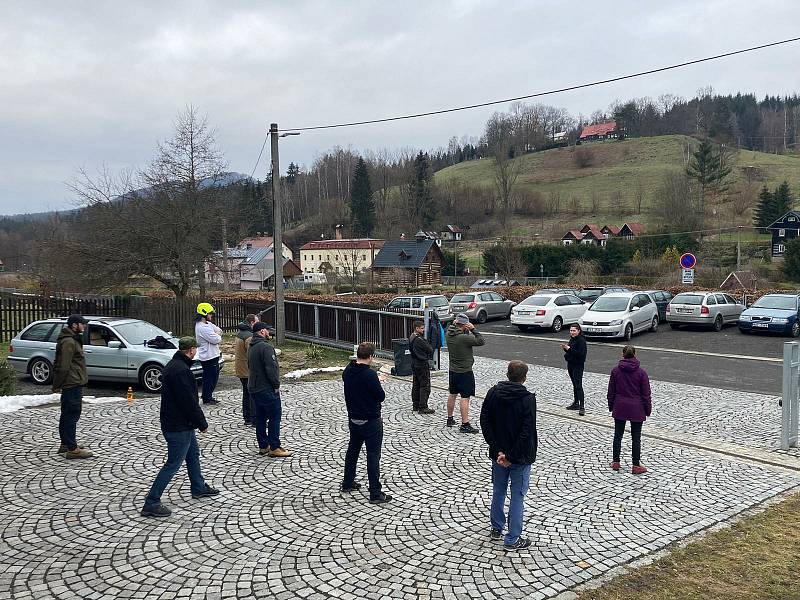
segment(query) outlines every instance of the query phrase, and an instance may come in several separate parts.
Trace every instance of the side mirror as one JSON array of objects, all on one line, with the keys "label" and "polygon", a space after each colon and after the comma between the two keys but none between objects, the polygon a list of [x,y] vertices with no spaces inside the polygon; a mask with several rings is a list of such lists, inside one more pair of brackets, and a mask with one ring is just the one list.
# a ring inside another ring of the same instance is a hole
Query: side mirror
[{"label": "side mirror", "polygon": [[631,312],[635,312],[640,310],[640,307],[638,306],[634,306],[631,308]]},{"label": "side mirror", "polygon": [[119,341],[109,341],[108,344],[108,348],[114,349],[118,349],[122,348],[122,343]]}]

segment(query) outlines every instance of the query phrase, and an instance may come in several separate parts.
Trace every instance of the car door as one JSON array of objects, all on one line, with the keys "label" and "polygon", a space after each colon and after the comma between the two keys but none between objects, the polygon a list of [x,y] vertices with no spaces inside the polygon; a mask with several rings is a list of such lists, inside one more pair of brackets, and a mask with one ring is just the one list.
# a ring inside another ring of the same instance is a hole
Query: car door
[{"label": "car door", "polygon": [[728,323],[735,319],[734,314],[733,306],[727,302],[727,300],[722,292],[715,295],[715,299],[720,312],[723,316],[723,322]]},{"label": "car door", "polygon": [[555,314],[561,317],[563,324],[574,322],[571,319],[571,304],[569,298],[565,295],[559,295],[552,301],[555,306]]},{"label": "car door", "polygon": [[479,305],[486,313],[489,318],[496,317],[498,309],[491,293],[489,292],[485,292],[480,294],[479,295]]},{"label": "car door", "polygon": [[[714,322],[714,321],[718,315],[723,314],[720,308],[717,304],[714,294],[708,294],[705,299],[705,303],[709,311],[709,323]],[[724,314],[723,316],[723,323],[724,321]]]},{"label": "car door", "polygon": [[509,313],[510,307],[510,303],[506,300],[499,294],[495,292],[490,292],[492,299],[493,304],[495,308],[495,316],[499,318],[505,318]]},{"label": "car door", "polygon": [[117,335],[104,325],[90,323],[86,330],[84,341],[84,351],[86,358],[87,374],[90,379],[118,380],[127,378],[128,370],[128,352],[127,348]]},{"label": "car door", "polygon": [[565,296],[569,299],[571,314],[569,323],[578,323],[588,308],[588,304],[586,304],[578,297],[572,294],[568,294]]},{"label": "car door", "polygon": [[634,300],[632,306],[638,307],[639,310],[633,312],[634,331],[640,331],[649,327],[652,317],[652,310],[647,309],[648,305],[653,305],[652,301],[647,294],[639,294],[634,297]]},{"label": "car door", "polygon": [[[38,357],[46,359],[51,366],[54,362],[57,337],[63,328],[63,324],[49,321],[32,324],[12,342],[13,352],[9,354],[7,359],[20,372],[28,370],[32,360]],[[47,371],[52,372],[50,367]]]}]

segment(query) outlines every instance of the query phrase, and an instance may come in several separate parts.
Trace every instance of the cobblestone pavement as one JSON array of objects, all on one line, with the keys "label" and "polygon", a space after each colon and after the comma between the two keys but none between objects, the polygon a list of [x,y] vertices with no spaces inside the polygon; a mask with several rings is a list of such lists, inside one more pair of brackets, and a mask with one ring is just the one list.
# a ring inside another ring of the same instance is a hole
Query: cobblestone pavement
[{"label": "cobblestone pavement", "polygon": [[[654,428],[791,455],[800,458],[800,449],[793,448],[786,452],[780,451],[781,409],[778,405],[778,397],[758,394],[667,382],[652,381],[653,414],[646,422],[644,432]],[[565,369],[530,364],[528,387],[537,393],[537,399],[541,406],[565,406],[573,401],[572,386]],[[609,417],[606,397],[609,375],[588,372],[583,376],[587,412]],[[482,395],[496,382],[504,379],[508,362],[496,359],[480,358],[475,365],[477,394]],[[442,370],[447,369],[447,353],[442,354]],[[447,386],[446,373],[442,373],[441,385]]]},{"label": "cobblestone pavement", "polygon": [[[0,415],[0,434],[3,440],[0,485],[4,511],[0,541],[0,598],[26,599],[185,598],[344,598],[349,599],[548,598],[726,519],[800,484],[800,474],[741,462],[671,443],[646,439],[644,449],[648,475],[631,476],[627,457],[619,474],[607,469],[611,442],[609,429],[546,415],[539,417],[540,451],[526,505],[525,530],[535,543],[529,551],[509,556],[488,539],[489,465],[482,437],[445,428],[442,410],[429,417],[411,413],[408,382],[388,383],[382,477],[395,502],[381,506],[368,505],[366,492],[339,493],[346,439],[346,420],[339,381],[285,385],[282,438],[297,453],[290,460],[258,457],[253,430],[242,426],[238,393],[221,392],[222,405],[207,410],[211,429],[200,437],[205,478],[224,491],[214,499],[192,500],[182,471],[164,496],[174,515],[161,521],[138,516],[146,492],[164,458],[165,448],[158,430],[158,400],[85,405],[78,437],[99,455],[88,461],[67,461],[56,455],[58,409],[50,407]],[[358,479],[366,480],[363,455]],[[439,409],[445,394],[434,392]]]}]

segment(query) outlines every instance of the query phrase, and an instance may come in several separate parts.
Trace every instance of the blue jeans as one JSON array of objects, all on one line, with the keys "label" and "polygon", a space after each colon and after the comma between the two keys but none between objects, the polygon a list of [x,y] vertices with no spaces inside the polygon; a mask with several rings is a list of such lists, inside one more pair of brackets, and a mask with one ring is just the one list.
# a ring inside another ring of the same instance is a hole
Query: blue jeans
[{"label": "blue jeans", "polygon": [[219,380],[219,357],[201,362],[202,370],[202,402],[210,402],[213,398],[213,393]]},{"label": "blue jeans", "polygon": [[191,493],[200,493],[205,490],[206,484],[202,476],[199,459],[200,455],[199,447],[194,430],[173,432],[161,431],[167,443],[168,456],[167,460],[160,470],[145,500],[145,507],[152,507],[161,504],[161,496],[169,483],[185,461],[191,484]]},{"label": "blue jeans", "polygon": [[78,446],[76,438],[76,427],[82,411],[82,386],[75,386],[62,390],[60,399],[61,405],[61,410],[59,422],[59,435],[61,443],[66,446],[69,450],[75,450]]},{"label": "blue jeans", "polygon": [[492,475],[493,491],[490,516],[492,528],[502,532],[506,523],[506,517],[504,509],[509,482],[511,486],[511,495],[508,516],[508,530],[504,540],[504,544],[514,544],[521,535],[523,527],[524,496],[528,492],[531,464],[513,464],[507,468],[492,462]]},{"label": "blue jeans", "polygon": [[255,409],[255,427],[259,448],[263,449],[269,447],[273,450],[281,447],[280,438],[281,404],[279,394],[267,391],[250,393]]}]

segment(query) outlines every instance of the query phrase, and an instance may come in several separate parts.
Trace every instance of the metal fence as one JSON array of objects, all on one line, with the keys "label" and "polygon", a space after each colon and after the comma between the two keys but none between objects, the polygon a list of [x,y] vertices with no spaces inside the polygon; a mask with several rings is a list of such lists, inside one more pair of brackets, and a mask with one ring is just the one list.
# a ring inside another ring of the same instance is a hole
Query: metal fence
[{"label": "metal fence", "polygon": [[800,343],[796,342],[784,342],[783,367],[782,411],[781,428],[781,450],[787,450],[791,447],[797,447],[800,434]]}]

